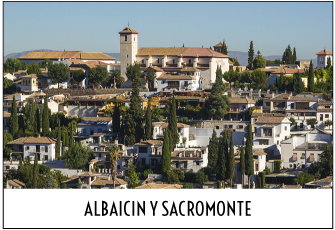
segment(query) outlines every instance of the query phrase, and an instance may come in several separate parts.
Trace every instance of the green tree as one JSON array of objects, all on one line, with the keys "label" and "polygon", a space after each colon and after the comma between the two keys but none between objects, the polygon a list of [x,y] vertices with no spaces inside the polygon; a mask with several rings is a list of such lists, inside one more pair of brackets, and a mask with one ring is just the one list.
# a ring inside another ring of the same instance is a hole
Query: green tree
[{"label": "green tree", "polygon": [[222,45],[221,53],[227,55],[228,55],[227,46],[225,42],[225,40],[224,38]]},{"label": "green tree", "polygon": [[240,78],[240,82],[247,83],[251,83],[252,79],[251,81],[251,74],[249,70],[246,70],[248,71],[245,71],[241,74]]},{"label": "green tree", "polygon": [[183,189],[193,189],[194,188],[193,183],[188,183],[190,182],[187,183],[183,185]]},{"label": "green tree", "polygon": [[149,174],[153,174],[153,171],[150,169],[146,169],[143,173],[144,178],[147,179],[147,178]]},{"label": "green tree", "polygon": [[85,72],[81,69],[77,70],[76,70],[73,75],[73,78],[76,84],[78,84],[84,80],[85,78]]},{"label": "green tree", "polygon": [[146,73],[145,77],[147,82],[150,83],[148,82],[153,82],[156,77],[156,74],[154,70],[152,69],[150,69],[149,72]]},{"label": "green tree", "polygon": [[72,169],[81,169],[83,165],[84,165],[89,162],[89,160],[93,159],[94,152],[93,151],[93,150],[87,147],[83,147],[81,144],[81,142],[76,142],[75,145],[71,146],[67,151],[66,150],[64,162],[66,166]]},{"label": "green tree", "polygon": [[170,113],[168,119],[168,126],[169,132],[171,139],[170,141],[171,145],[170,147],[171,151],[172,151],[175,145],[179,143],[179,136],[177,126],[176,109],[176,102],[174,96],[173,96],[171,104]]},{"label": "green tree", "polygon": [[294,64],[293,61],[292,49],[291,48],[289,44],[288,46],[285,50],[283,54],[282,61],[285,64]]},{"label": "green tree", "polygon": [[290,117],[289,119],[291,123],[290,126],[291,127],[296,125],[297,123],[294,118],[295,117]]},{"label": "green tree", "polygon": [[214,128],[213,131],[212,136],[209,142],[208,151],[208,166],[211,172],[213,173],[217,165],[218,158],[218,154],[219,148],[217,134]]},{"label": "green tree", "polygon": [[151,107],[151,103],[149,102],[147,109],[146,116],[145,133],[145,140],[151,140],[152,138],[152,116]]},{"label": "green tree", "polygon": [[264,68],[266,65],[266,61],[262,56],[258,56],[254,59],[253,64],[253,68],[255,69],[260,68]]},{"label": "green tree", "polygon": [[236,57],[233,63],[233,66],[240,66],[240,64],[237,59],[237,57]]},{"label": "green tree", "polygon": [[202,184],[203,184],[208,181],[208,175],[206,175],[201,169],[196,175],[195,181],[197,182],[195,183]]},{"label": "green tree", "polygon": [[311,59],[308,73],[308,91],[310,92],[314,92],[314,72],[313,63]]},{"label": "green tree", "polygon": [[267,83],[267,76],[265,72],[260,70],[261,69],[257,69],[252,72],[252,80],[257,86],[261,86]]},{"label": "green tree", "polygon": [[222,137],[220,137],[219,140],[218,150],[219,156],[218,163],[219,161],[219,170],[216,176],[217,179],[223,181],[223,184],[225,184],[226,176],[226,155],[225,151],[226,147],[226,132],[223,132],[220,134],[224,136]]},{"label": "green tree", "polygon": [[139,180],[138,176],[136,172],[133,172],[130,177],[129,188],[134,188],[138,186],[139,186]]},{"label": "green tree", "polygon": [[7,72],[13,74],[13,73],[19,71],[17,70],[22,70],[23,68],[22,62],[18,59],[10,57],[8,59],[7,57],[6,63],[5,61],[3,66],[4,68],[4,72]]},{"label": "green tree", "polygon": [[329,69],[332,65],[331,59],[329,56],[327,59],[327,64],[326,69]]},{"label": "green tree", "polygon": [[13,81],[5,77],[3,79],[3,93],[6,94],[11,94],[16,92],[16,88],[14,84],[13,86]]},{"label": "green tree", "polygon": [[117,78],[120,77],[121,74],[119,70],[115,69],[111,71],[110,76],[108,79],[108,84],[111,85],[113,84],[114,86],[115,87],[117,83],[115,82],[117,82]]},{"label": "green tree", "polygon": [[72,147],[74,143],[73,132],[73,125],[74,124],[70,123],[71,124],[70,131],[69,143],[69,147]]},{"label": "green tree", "polygon": [[120,104],[116,103],[115,104],[113,115],[113,121],[112,119],[113,127],[113,132],[119,133],[120,131],[120,112],[119,105]]},{"label": "green tree", "polygon": [[58,120],[58,126],[57,135],[56,150],[56,155],[58,159],[60,157],[61,147],[61,131],[60,124],[60,120]]},{"label": "green tree", "polygon": [[54,63],[49,59],[44,59],[46,60],[42,60],[40,64],[40,68],[45,68],[49,66],[49,67]]},{"label": "green tree", "polygon": [[48,78],[51,79],[52,83],[57,83],[59,89],[59,84],[68,80],[70,75],[70,68],[62,63],[55,63],[48,67]]},{"label": "green tree", "polygon": [[[232,183],[234,175],[235,167],[234,150],[233,137],[233,133],[229,132],[228,134],[227,132],[226,149],[226,179],[230,179],[230,184],[232,188]],[[227,151],[228,147],[228,139],[230,139],[229,142],[229,151]]]},{"label": "green tree", "polygon": [[328,176],[332,174],[333,172],[333,145],[327,145],[323,147],[323,152],[321,155],[321,166],[322,168],[321,175],[323,178]]},{"label": "green tree", "polygon": [[6,129],[3,133],[3,147],[4,145],[3,153],[3,157],[4,161],[5,159],[9,160],[10,159],[11,149],[11,148],[7,146],[7,143],[11,141],[13,141],[13,137]]},{"label": "green tree", "polygon": [[126,69],[126,75],[129,80],[133,82],[136,80],[138,80],[135,83],[137,88],[141,82],[142,77],[140,64],[136,62],[134,64],[130,64]]},{"label": "green tree", "polygon": [[[39,64],[34,62],[35,63],[33,63],[28,66],[27,73],[28,75],[32,74],[36,74],[43,75],[43,74],[40,68],[39,69]],[[49,76],[49,73],[48,74]]]},{"label": "green tree", "polygon": [[244,155],[245,148],[242,146],[240,146],[240,156],[239,171],[241,172],[242,178],[242,188],[244,187],[244,183],[245,167],[245,153]]},{"label": "green tree", "polygon": [[38,172],[38,160],[37,153],[35,153],[34,165],[33,172],[33,188],[37,188],[37,184]]},{"label": "green tree", "polygon": [[297,183],[301,185],[301,186],[305,186],[305,184],[314,180],[314,179],[313,175],[309,174],[309,173],[305,171],[301,173],[297,176],[298,177],[293,179],[294,183]]},{"label": "green tree", "polygon": [[49,115],[48,110],[49,112],[48,103],[48,99],[47,94],[44,99],[43,111],[42,122],[42,135],[44,136],[48,136],[49,134]]},{"label": "green tree", "polygon": [[88,76],[89,82],[90,82],[96,86],[98,86],[102,83],[107,81],[108,79],[108,72],[106,68],[99,66],[92,68],[89,71]]},{"label": "green tree", "polygon": [[116,79],[116,83],[117,85],[121,85],[121,84],[125,83],[125,79],[121,76],[118,76]]},{"label": "green tree", "polygon": [[227,113],[227,111],[230,107],[230,102],[229,98],[225,95],[223,95],[224,91],[225,91],[225,87],[222,81],[222,72],[221,68],[217,67],[216,76],[216,80],[212,88],[211,93],[209,96],[208,103],[207,102],[208,108],[208,112],[211,117],[215,119],[219,119],[224,118],[224,117]]},{"label": "green tree", "polygon": [[162,173],[166,175],[171,169],[171,159],[170,142],[170,133],[169,129],[166,129],[165,134],[164,132],[164,137],[162,153]]},{"label": "green tree", "polygon": [[318,121],[314,118],[309,119],[305,120],[307,121],[307,125],[309,125],[313,128],[314,125],[318,124]]},{"label": "green tree", "polygon": [[224,73],[223,76],[224,79],[229,82],[230,87],[231,89],[231,82],[236,82],[234,81],[238,80],[239,74],[239,72],[235,70],[231,69],[233,70],[230,70]]},{"label": "green tree", "polygon": [[249,70],[253,68],[254,55],[253,42],[252,40],[250,43],[250,45],[248,53],[248,65],[247,67]]},{"label": "green tree", "polygon": [[44,188],[49,189],[54,189],[58,188],[58,186],[56,181],[51,175],[49,176]]},{"label": "green tree", "polygon": [[297,56],[295,47],[294,46],[292,60],[292,64],[296,64],[295,63],[297,59]]},{"label": "green tree", "polygon": [[18,131],[19,125],[18,127],[18,123],[17,108],[15,96],[14,94],[13,98],[11,110],[11,113],[9,123],[9,130],[12,136],[15,137]]},{"label": "green tree", "polygon": [[248,176],[248,186],[250,190],[250,179],[251,175],[254,175],[254,163],[253,158],[252,141],[252,129],[251,125],[248,125],[247,139],[246,143],[245,156],[245,172]]},{"label": "green tree", "polygon": [[258,176],[259,184],[259,188],[262,188],[260,189],[264,188],[265,180],[265,172],[259,172]]},{"label": "green tree", "polygon": [[304,90],[305,89],[304,84],[301,78],[301,76],[298,70],[298,73],[293,75],[294,91],[299,94],[300,92],[301,94]]},{"label": "green tree", "polygon": [[112,170],[113,186],[115,190],[115,181],[117,174],[117,160],[120,159],[120,154],[118,153],[119,149],[116,145],[114,145],[108,150],[110,155],[110,159],[112,163]]},{"label": "green tree", "polygon": [[328,126],[329,130],[331,125],[332,126],[333,121],[332,123],[332,120],[328,120],[326,121],[325,122],[325,126]]},{"label": "green tree", "polygon": [[275,160],[274,163],[274,173],[280,173],[281,163],[281,161],[279,160]]}]

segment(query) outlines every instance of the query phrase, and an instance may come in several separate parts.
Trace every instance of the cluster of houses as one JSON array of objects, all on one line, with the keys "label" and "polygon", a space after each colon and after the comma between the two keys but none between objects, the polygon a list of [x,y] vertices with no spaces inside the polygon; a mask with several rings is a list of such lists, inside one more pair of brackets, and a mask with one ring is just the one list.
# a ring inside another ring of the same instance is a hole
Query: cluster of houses
[{"label": "cluster of houses", "polygon": [[[103,66],[109,73],[117,68],[126,80],[121,89],[93,89],[78,93],[81,89],[72,89],[70,82],[62,82],[60,90],[50,90],[59,86],[49,81],[47,67],[42,71],[44,75],[27,74],[23,70],[12,74],[4,72],[4,77],[13,80],[18,93],[3,96],[3,123],[4,131],[8,128],[14,94],[19,114],[27,103],[35,100],[40,107],[44,104],[44,96],[48,95],[48,105],[52,113],[63,113],[67,116],[78,116],[82,118],[76,130],[75,141],[80,142],[94,151],[94,159],[90,161],[88,171],[60,169],[69,179],[63,182],[69,187],[77,188],[79,183],[82,188],[93,189],[100,188],[127,188],[129,178],[124,177],[128,164],[135,162],[141,167],[155,168],[162,159],[163,136],[167,127],[167,122],[152,122],[152,139],[140,142],[130,146],[121,143],[117,133],[113,132],[112,117],[106,115],[107,111],[115,105],[109,99],[118,98],[126,107],[130,105],[129,95],[131,90],[131,83],[125,75],[127,66],[135,62],[139,62],[143,74],[153,70],[156,77],[154,81],[147,83],[147,88],[155,89],[140,92],[142,99],[142,108],[147,110],[149,97],[153,108],[164,108],[169,107],[166,102],[173,94],[177,100],[177,107],[182,108],[191,105],[205,108],[209,93],[203,89],[210,89],[215,80],[215,71],[219,65],[224,73],[233,68],[228,56],[218,52],[223,43],[216,44],[213,50],[205,48],[175,47],[155,48],[138,48],[138,32],[126,26],[120,33],[120,62],[116,62],[114,58],[102,53],[90,53],[78,51],[34,51],[19,58],[24,63],[38,62],[48,59],[54,62],[68,64],[72,76],[77,69],[82,69],[87,76],[79,85],[87,89],[91,84],[88,80],[88,72],[92,67]],[[239,88],[225,91],[232,105],[223,120],[196,120],[191,117],[188,124],[177,123],[179,141],[171,154],[171,168],[197,172],[208,165],[208,145],[214,129],[218,135],[225,130],[233,131],[235,150],[235,173],[237,177],[236,184],[242,184],[242,176],[239,170],[239,145],[245,145],[248,126],[252,126],[253,138],[254,172],[251,182],[257,184],[257,174],[267,168],[273,169],[275,160],[280,160],[282,169],[298,170],[309,167],[313,162],[319,161],[323,146],[332,144],[332,125],[326,126],[326,120],[332,121],[332,91],[329,99],[320,93],[305,93],[295,94],[291,92],[265,91]],[[30,157],[33,161],[36,153],[40,164],[52,165],[56,161],[55,140],[50,137],[22,137],[7,143],[15,155],[20,154],[23,159]],[[263,68],[269,75],[269,85],[280,72],[289,76],[298,71],[304,71],[307,64],[299,61],[296,65],[275,66]],[[164,184],[160,175],[150,174],[139,188],[181,188],[181,186]],[[117,173],[125,179],[112,180],[110,176],[112,168],[108,149],[115,145],[118,146],[120,157],[117,161]],[[325,50],[318,53],[318,61],[317,68],[324,68],[327,58],[333,54]],[[4,161],[4,171],[18,167],[17,158],[12,157],[11,161]],[[15,180],[7,181],[7,188],[22,188],[22,182]],[[216,188],[216,183],[208,183],[203,186],[209,188]],[[317,124],[309,125],[308,119],[316,119]],[[291,126],[293,118],[297,124]],[[244,71],[245,67],[241,66],[239,71]],[[66,148],[61,147],[61,155]],[[248,183],[245,177],[243,183]]]}]

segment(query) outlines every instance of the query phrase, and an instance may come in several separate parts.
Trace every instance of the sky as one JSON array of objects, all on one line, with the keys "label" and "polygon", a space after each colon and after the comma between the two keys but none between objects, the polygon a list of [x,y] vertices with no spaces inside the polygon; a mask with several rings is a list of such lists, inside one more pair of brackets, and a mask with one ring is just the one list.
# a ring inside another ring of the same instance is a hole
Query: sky
[{"label": "sky", "polygon": [[74,51],[120,53],[119,32],[129,25],[133,29],[139,32],[138,39],[138,47],[182,47],[212,47],[224,39],[228,47],[228,51],[237,51],[248,52],[251,40],[256,54],[258,49],[263,56],[276,55],[282,55],[285,49],[289,45],[296,48],[298,59],[312,59],[316,57],[316,53],[324,49],[332,52],[333,21],[332,16],[333,2],[3,2],[3,55],[25,51],[42,49]]}]

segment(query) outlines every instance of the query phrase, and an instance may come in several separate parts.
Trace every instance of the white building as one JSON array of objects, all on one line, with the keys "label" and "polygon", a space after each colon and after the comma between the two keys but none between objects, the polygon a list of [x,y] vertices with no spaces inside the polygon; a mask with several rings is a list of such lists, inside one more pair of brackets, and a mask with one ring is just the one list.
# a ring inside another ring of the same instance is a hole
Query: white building
[{"label": "white building", "polygon": [[[17,153],[22,155],[22,159],[29,157],[33,160],[35,159],[35,153],[37,153],[38,161],[52,161],[56,159],[56,140],[48,137],[22,137],[7,143],[11,147],[12,151],[12,153]],[[61,150],[60,155],[62,155],[62,142],[61,145]]]},{"label": "white building", "polygon": [[157,140],[149,140],[147,141],[143,141],[134,145],[135,150],[138,155],[138,161],[140,166],[143,167],[147,165],[151,167],[155,167],[157,163],[161,161],[162,155],[162,153],[163,141]]},{"label": "white building", "polygon": [[188,171],[192,169],[194,173],[196,173],[200,170],[208,165],[208,148],[206,147],[192,147],[187,149],[183,148],[175,148],[173,153],[172,151],[171,156],[171,168],[174,169],[182,169]]},{"label": "white building", "polygon": [[96,133],[101,133],[104,131],[112,131],[112,118],[110,117],[83,117],[81,122],[78,124],[77,135],[73,137],[79,140],[82,139],[86,139],[90,137],[90,135],[94,135]]},{"label": "white building", "polygon": [[23,76],[21,80],[21,91],[38,91],[38,76],[35,74],[31,74],[29,75]]},{"label": "white building", "polygon": [[329,145],[332,143],[331,138],[331,134],[326,132],[322,130],[313,130],[313,131],[300,136],[294,136],[291,138],[282,142],[281,145],[281,153],[282,167],[289,168],[303,168],[308,166],[312,163],[320,160],[321,155],[323,151],[322,148],[325,145]]},{"label": "white building", "polygon": [[9,73],[4,73],[4,76],[3,77],[13,81],[16,81],[17,79],[17,77]]},{"label": "white building", "polygon": [[204,80],[203,85],[206,89],[210,87],[210,83],[214,83],[216,78],[216,73],[217,66],[221,67],[223,73],[229,70],[229,61],[228,56],[207,48],[174,47],[146,48],[138,48],[138,32],[127,26],[125,29],[119,32],[120,36],[121,76],[127,80],[126,74],[126,67],[135,62],[138,62],[143,69],[152,66],[156,66],[163,69],[166,72],[176,72],[185,67],[191,67],[199,69],[201,71],[200,75]]},{"label": "white building", "polygon": [[324,50],[321,51],[316,54],[318,56],[317,59],[317,69],[325,68],[327,65],[328,58],[330,58],[332,64],[332,52],[329,51],[324,49]]}]

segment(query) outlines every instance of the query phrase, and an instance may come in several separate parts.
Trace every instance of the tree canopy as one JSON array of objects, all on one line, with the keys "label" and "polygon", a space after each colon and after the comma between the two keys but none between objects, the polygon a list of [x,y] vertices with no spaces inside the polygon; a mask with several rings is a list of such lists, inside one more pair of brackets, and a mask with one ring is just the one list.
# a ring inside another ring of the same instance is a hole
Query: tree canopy
[{"label": "tree canopy", "polygon": [[[39,64],[34,62],[35,63],[33,63],[28,66],[27,73],[28,75],[33,74],[38,74],[43,75],[43,74],[39,66]],[[48,74],[50,77],[49,73]]]},{"label": "tree canopy", "polygon": [[254,59],[253,64],[254,69],[260,68],[264,68],[266,65],[266,61],[262,56],[258,56]]},{"label": "tree canopy", "polygon": [[13,73],[23,69],[23,65],[21,61],[20,60],[15,58],[9,57],[3,64],[4,72],[7,72],[13,74]]},{"label": "tree canopy", "polygon": [[251,40],[249,49],[248,54],[248,69],[252,69],[253,65],[254,57],[253,40],[252,42]]},{"label": "tree canopy", "polygon": [[85,72],[81,69],[77,70],[76,70],[73,75],[73,78],[77,84],[81,82],[85,79]]},{"label": "tree canopy", "polygon": [[102,83],[107,81],[108,79],[108,73],[106,68],[99,66],[92,68],[89,71],[88,76],[89,82],[90,82],[95,85],[100,85]]},{"label": "tree canopy", "polygon": [[62,63],[56,63],[49,66],[48,67],[48,78],[51,79],[52,83],[57,83],[59,89],[59,84],[68,80],[70,75],[70,68]]},{"label": "tree canopy", "polygon": [[64,162],[66,166],[72,169],[80,169],[93,158],[94,154],[94,151],[91,149],[87,147],[82,146],[81,143],[82,142],[76,142],[75,145],[71,146],[66,152],[65,154],[65,158]]}]

